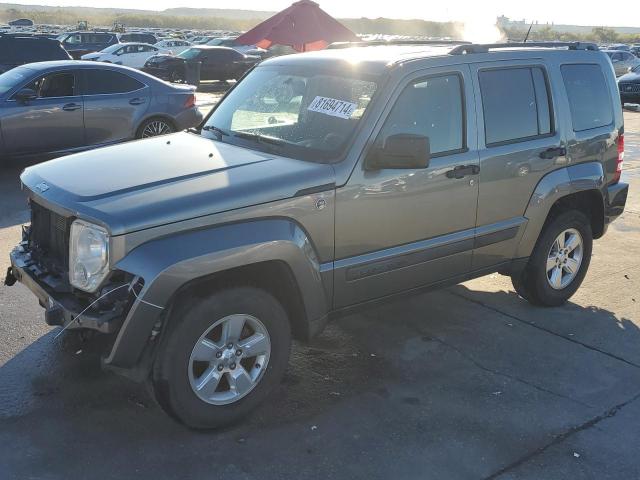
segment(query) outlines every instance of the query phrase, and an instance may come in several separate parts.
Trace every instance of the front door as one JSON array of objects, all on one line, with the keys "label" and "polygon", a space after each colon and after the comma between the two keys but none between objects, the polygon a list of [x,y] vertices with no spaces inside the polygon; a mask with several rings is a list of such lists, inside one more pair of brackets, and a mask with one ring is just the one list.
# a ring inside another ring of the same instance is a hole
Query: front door
[{"label": "front door", "polygon": [[334,275],[335,286],[334,305],[338,308],[460,276],[471,269],[478,190],[478,160],[473,113],[473,91],[468,66],[435,69],[411,75],[393,95],[384,115],[385,120],[375,129],[373,147],[384,142],[388,136],[398,134],[415,134],[429,137],[431,156],[429,166],[421,169],[366,169],[366,151],[346,185],[336,191],[336,256]]},{"label": "front door", "polygon": [[78,91],[76,75],[68,70],[42,75],[22,87],[36,91],[37,98],[24,102],[17,100],[15,96],[6,101],[4,106],[7,112],[2,119],[2,131],[8,155],[17,155],[62,151],[82,147],[85,143],[83,113],[83,101]]}]

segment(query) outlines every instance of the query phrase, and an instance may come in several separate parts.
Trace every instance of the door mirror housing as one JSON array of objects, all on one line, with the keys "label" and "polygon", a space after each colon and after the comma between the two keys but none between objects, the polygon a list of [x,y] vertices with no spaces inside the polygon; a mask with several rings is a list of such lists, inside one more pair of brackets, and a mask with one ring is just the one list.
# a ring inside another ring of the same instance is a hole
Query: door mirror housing
[{"label": "door mirror housing", "polygon": [[367,170],[394,169],[418,169],[428,167],[430,160],[430,142],[427,136],[412,134],[394,134],[385,138],[382,146],[374,147],[368,154],[365,164]]},{"label": "door mirror housing", "polygon": [[24,89],[19,90],[14,96],[15,99],[23,103],[34,100],[38,97],[36,91],[32,89],[28,88],[24,88]]}]

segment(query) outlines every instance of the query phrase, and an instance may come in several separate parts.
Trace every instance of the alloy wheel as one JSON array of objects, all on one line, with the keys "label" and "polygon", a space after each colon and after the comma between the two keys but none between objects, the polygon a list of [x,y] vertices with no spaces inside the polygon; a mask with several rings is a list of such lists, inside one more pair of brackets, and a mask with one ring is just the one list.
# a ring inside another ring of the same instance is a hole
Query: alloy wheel
[{"label": "alloy wheel", "polygon": [[267,329],[259,319],[250,315],[242,314],[228,315],[217,321],[203,333],[196,343],[189,358],[188,372],[190,384],[193,391],[204,402],[216,405],[224,405],[236,402],[248,394],[258,385],[266,370],[271,351],[271,343]]},{"label": "alloy wheel", "polygon": [[150,137],[172,133],[173,129],[166,121],[159,120],[155,120],[146,125],[142,133],[142,138],[148,138]]},{"label": "alloy wheel", "polygon": [[578,273],[582,263],[584,247],[582,237],[578,230],[571,228],[564,231],[557,236],[551,247],[547,257],[546,270],[547,279],[549,284],[553,289],[558,290],[564,289],[574,280]]}]

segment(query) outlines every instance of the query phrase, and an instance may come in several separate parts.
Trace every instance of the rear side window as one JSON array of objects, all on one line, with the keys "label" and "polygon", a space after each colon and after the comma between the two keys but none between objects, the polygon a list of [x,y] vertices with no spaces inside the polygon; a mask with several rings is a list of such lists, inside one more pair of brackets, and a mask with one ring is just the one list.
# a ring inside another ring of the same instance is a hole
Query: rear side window
[{"label": "rear side window", "polygon": [[453,74],[417,80],[406,87],[399,96],[378,136],[377,143],[383,143],[387,137],[396,134],[413,134],[426,136],[429,138],[431,154],[435,155],[455,152],[465,148],[464,137],[465,130],[464,125],[462,82],[458,75]]},{"label": "rear side window", "polygon": [[144,87],[145,85],[137,80],[129,76],[116,71],[104,70],[85,70],[85,82],[84,95],[112,94],[125,93],[134,91]]},{"label": "rear side window", "polygon": [[524,67],[521,68],[493,69],[479,72],[479,76],[484,116],[485,130],[485,144],[489,146],[528,140],[540,136],[551,134],[553,130],[551,103],[545,73],[541,67]]},{"label": "rear side window", "polygon": [[576,64],[574,65],[562,65],[561,71],[568,97],[574,131],[582,131],[610,125],[613,121],[613,108],[611,98],[601,66],[594,64]]}]

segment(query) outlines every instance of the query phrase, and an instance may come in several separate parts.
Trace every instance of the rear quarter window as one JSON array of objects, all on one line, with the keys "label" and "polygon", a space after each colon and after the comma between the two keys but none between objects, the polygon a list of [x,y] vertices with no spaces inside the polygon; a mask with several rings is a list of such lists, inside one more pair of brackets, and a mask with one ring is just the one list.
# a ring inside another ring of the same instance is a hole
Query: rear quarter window
[{"label": "rear quarter window", "polygon": [[603,72],[599,64],[576,64],[574,65],[562,65],[561,71],[569,103],[574,131],[583,131],[610,125],[613,123],[613,105]]}]

